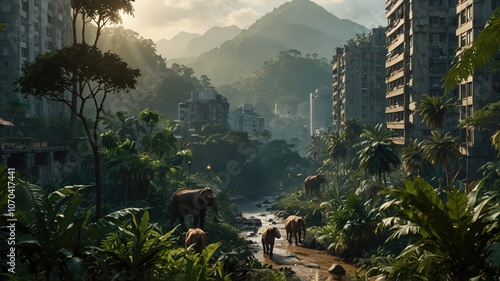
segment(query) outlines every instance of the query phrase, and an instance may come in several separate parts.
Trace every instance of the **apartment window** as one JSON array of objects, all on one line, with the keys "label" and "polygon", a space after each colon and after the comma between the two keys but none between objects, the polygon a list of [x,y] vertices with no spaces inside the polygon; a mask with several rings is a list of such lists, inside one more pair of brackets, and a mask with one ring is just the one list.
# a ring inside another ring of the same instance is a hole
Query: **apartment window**
[{"label": "apartment window", "polygon": [[27,56],[28,58],[28,51],[26,47],[21,47],[21,56],[26,58]]},{"label": "apartment window", "polygon": [[7,46],[3,46],[2,53],[3,56],[8,56],[9,55],[8,48]]},{"label": "apartment window", "polygon": [[22,1],[21,6],[22,11],[27,12],[28,12],[28,3],[26,1]]},{"label": "apartment window", "polygon": [[51,15],[47,15],[47,21],[50,25],[52,22],[52,16]]},{"label": "apartment window", "polygon": [[3,87],[7,87],[8,85],[8,81],[7,76],[1,76],[1,86]]},{"label": "apartment window", "polygon": [[467,34],[465,33],[463,33],[460,35],[459,44],[460,42],[459,46],[462,47],[466,46],[467,42]]},{"label": "apartment window", "polygon": [[46,27],[46,36],[48,37],[52,37],[52,28],[48,27]]},{"label": "apartment window", "polygon": [[492,6],[492,11],[499,7],[499,3],[500,1],[498,0],[492,0],[491,4]]},{"label": "apartment window", "polygon": [[3,61],[3,67],[4,69],[8,69],[9,67],[9,61],[5,60],[7,61]]}]

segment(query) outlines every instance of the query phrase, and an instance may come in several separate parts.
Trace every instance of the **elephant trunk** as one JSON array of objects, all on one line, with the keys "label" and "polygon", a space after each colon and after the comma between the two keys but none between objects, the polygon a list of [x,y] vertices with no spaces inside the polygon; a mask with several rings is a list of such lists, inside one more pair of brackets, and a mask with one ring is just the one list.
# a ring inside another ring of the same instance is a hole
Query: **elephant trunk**
[{"label": "elephant trunk", "polygon": [[212,204],[214,212],[214,219],[219,222],[222,222],[223,221],[219,214],[218,205],[217,199],[214,199],[212,202]]}]

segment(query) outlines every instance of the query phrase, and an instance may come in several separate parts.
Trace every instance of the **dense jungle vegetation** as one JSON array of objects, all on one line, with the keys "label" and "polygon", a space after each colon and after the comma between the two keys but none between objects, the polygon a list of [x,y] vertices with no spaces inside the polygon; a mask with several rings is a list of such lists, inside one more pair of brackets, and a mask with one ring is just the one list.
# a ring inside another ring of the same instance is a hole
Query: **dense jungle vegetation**
[{"label": "dense jungle vegetation", "polygon": [[[368,129],[356,119],[346,120],[340,134],[330,133],[310,139],[308,157],[302,158],[287,141],[273,140],[269,131],[258,132],[252,136],[208,125],[198,132],[183,128],[156,110],[145,107],[129,112],[113,108],[124,101],[105,102],[105,96],[137,88],[140,69],[129,67],[118,55],[98,50],[96,38],[93,46],[78,41],[65,49],[42,55],[24,68],[24,74],[18,81],[22,94],[56,99],[73,108],[76,116],[69,120],[50,120],[56,124],[68,124],[72,127],[53,139],[63,140],[69,136],[86,136],[78,143],[76,156],[81,166],[70,177],[41,183],[19,171],[12,172],[0,166],[0,183],[2,187],[15,182],[15,194],[10,187],[0,189],[0,209],[12,209],[8,200],[15,198],[15,247],[7,242],[1,245],[2,277],[19,280],[245,280],[250,273],[263,272],[265,280],[287,280],[286,273],[268,270],[245,249],[232,223],[236,211],[231,199],[234,195],[257,197],[265,193],[281,192],[274,206],[292,213],[298,212],[309,214],[309,243],[326,248],[331,253],[361,264],[367,273],[352,278],[363,280],[374,277],[384,280],[495,280],[500,274],[500,206],[498,200],[500,173],[498,158],[482,166],[483,177],[460,184],[460,143],[456,137],[441,132],[438,125],[455,107],[444,97],[425,96],[416,107],[424,121],[435,128],[428,139],[399,148],[392,142],[393,132],[380,125]],[[219,207],[225,222],[216,224],[209,220],[206,227],[210,232],[209,245],[201,256],[183,247],[181,229],[166,224],[166,202],[177,188],[210,186],[218,191]],[[497,34],[500,15],[498,8],[473,49],[464,51],[462,59],[447,79],[447,88],[452,88],[467,75],[484,66],[500,48]],[[460,125],[466,128],[486,129],[499,156],[499,127],[498,101],[477,111]],[[132,12],[130,1],[118,1],[113,8],[86,6],[86,1],[73,1],[75,12],[87,15],[102,27],[102,16],[114,21],[118,11]],[[305,176],[314,173],[326,174],[328,180],[318,196],[309,196],[294,188]],[[209,86],[209,77],[195,79],[190,68],[175,66],[161,73],[198,81],[203,86]],[[61,94],[69,88],[76,99],[94,101],[85,112],[74,109],[74,104]],[[0,236],[7,241],[12,233],[9,213],[2,213]],[[149,87],[157,85],[148,75],[139,96],[148,101]],[[15,276],[10,274],[9,257],[5,253],[15,253]],[[14,101],[9,109],[11,115],[17,114],[25,106]],[[29,128],[35,136],[47,124],[33,125]],[[200,84],[191,83],[185,88],[196,89]],[[162,61],[154,61],[155,69],[162,67]]]}]

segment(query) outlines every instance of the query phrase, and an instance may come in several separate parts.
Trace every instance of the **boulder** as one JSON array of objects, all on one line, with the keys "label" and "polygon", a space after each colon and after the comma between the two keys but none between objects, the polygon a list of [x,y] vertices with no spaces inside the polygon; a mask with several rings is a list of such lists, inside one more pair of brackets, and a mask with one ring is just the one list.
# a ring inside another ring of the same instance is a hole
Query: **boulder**
[{"label": "boulder", "polygon": [[334,263],[328,270],[329,273],[336,275],[345,275],[346,271],[342,266],[336,263]]}]

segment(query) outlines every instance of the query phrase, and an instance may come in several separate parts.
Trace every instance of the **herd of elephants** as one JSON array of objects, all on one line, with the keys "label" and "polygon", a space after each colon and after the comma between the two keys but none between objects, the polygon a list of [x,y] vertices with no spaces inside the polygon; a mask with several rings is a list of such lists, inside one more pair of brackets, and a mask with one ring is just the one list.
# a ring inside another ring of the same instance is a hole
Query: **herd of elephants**
[{"label": "herd of elephants", "polygon": [[[197,252],[201,253],[207,244],[207,235],[204,229],[207,206],[213,207],[216,221],[222,221],[219,215],[217,195],[210,187],[200,189],[195,189],[183,188],[179,189],[171,196],[169,204],[169,211],[170,217],[169,224],[173,225],[178,218],[182,228],[187,231],[185,239],[185,248],[190,247]],[[295,215],[291,215],[286,218],[285,222],[286,238],[289,243],[292,243],[292,236],[294,237],[296,246],[306,236],[306,225],[305,218]],[[281,238],[281,234],[276,226],[269,226],[262,231],[262,243],[264,254],[273,255],[274,242],[276,238]],[[318,194],[320,189],[320,184],[326,182],[326,176],[319,174],[306,177],[304,181],[304,191],[306,195]],[[193,227],[188,230],[185,224],[184,217],[193,214]]]}]

